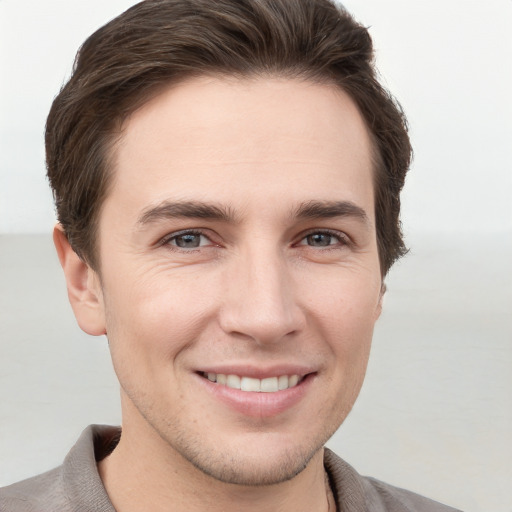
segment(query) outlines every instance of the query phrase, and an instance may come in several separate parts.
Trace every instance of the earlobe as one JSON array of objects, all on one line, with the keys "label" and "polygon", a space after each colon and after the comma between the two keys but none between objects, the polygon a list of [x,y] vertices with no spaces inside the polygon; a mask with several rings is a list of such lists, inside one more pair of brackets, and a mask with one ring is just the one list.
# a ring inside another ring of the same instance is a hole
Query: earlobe
[{"label": "earlobe", "polygon": [[91,335],[98,336],[106,333],[103,297],[98,275],[89,265],[78,256],[71,246],[61,225],[57,224],[54,229],[53,234],[54,243],[66,280],[69,300],[80,328],[85,332]]}]

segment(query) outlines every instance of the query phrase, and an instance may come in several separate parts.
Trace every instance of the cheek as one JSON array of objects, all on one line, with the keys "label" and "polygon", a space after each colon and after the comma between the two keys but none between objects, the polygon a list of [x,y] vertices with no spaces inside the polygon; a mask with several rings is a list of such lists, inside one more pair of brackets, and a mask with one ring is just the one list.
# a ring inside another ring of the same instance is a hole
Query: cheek
[{"label": "cheek", "polygon": [[156,277],[149,274],[132,277],[131,281],[119,286],[114,285],[106,286],[105,295],[107,330],[113,356],[121,356],[126,360],[135,360],[152,367],[163,361],[169,361],[190,344],[204,328],[214,309],[215,298],[201,286],[189,279],[185,282],[181,279],[167,279],[163,276]]},{"label": "cheek", "polygon": [[342,272],[334,272],[329,276],[321,276],[315,280],[315,286],[308,285],[307,280],[302,280],[305,284],[299,293],[303,297],[307,297],[305,303],[307,308],[313,312],[313,316],[319,319],[327,326],[334,331],[346,332],[350,331],[373,332],[373,327],[380,311],[380,283],[373,272]]},{"label": "cheek", "polygon": [[355,396],[363,380],[369,356],[375,322],[378,316],[380,291],[380,283],[369,274],[365,280],[361,274],[357,275],[346,275],[335,279],[325,280],[322,287],[317,287],[315,293],[309,286],[308,306],[308,314],[310,325],[322,342],[321,349],[326,350],[331,361],[332,378],[338,382],[348,394]]}]

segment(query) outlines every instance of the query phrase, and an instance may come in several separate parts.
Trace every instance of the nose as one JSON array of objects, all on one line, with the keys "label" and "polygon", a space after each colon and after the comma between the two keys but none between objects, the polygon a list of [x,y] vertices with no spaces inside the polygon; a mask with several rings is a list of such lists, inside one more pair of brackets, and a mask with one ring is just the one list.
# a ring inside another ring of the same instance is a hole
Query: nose
[{"label": "nose", "polygon": [[296,334],[303,328],[305,321],[304,314],[297,300],[292,273],[283,256],[274,251],[257,250],[244,252],[230,268],[223,287],[225,292],[223,306],[219,314],[221,327],[228,334],[254,341],[260,345],[278,342],[286,337]]}]

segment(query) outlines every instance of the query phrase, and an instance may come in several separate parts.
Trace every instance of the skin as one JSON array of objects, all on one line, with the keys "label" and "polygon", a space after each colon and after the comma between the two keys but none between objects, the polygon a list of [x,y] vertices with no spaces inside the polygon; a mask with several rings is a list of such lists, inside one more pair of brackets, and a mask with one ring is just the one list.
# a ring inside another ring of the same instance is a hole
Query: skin
[{"label": "skin", "polygon": [[[346,418],[360,390],[366,369],[374,325],[381,311],[382,285],[376,241],[370,136],[355,105],[346,94],[332,86],[282,78],[234,79],[206,76],[170,87],[133,114],[126,122],[120,143],[115,150],[115,182],[102,208],[99,225],[99,273],[92,270],[74,254],[59,226],[53,235],[67,279],[70,300],[81,328],[92,335],[107,333],[114,366],[121,386],[123,435],[114,453],[99,464],[100,474],[116,509],[122,512],[144,508],[146,497],[151,496],[153,510],[227,510],[327,510],[323,463],[323,445]],[[291,401],[263,393],[246,393],[248,408],[220,399],[212,385],[199,373],[204,370],[262,374],[299,371],[308,374]],[[199,215],[197,207],[206,205],[213,208]],[[314,215],[306,208],[315,203]]]}]

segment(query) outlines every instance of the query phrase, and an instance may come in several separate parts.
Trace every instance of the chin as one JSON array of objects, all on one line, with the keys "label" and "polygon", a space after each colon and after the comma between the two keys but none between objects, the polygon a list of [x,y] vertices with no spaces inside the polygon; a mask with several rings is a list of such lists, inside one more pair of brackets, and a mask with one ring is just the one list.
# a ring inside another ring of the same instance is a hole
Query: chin
[{"label": "chin", "polygon": [[[320,451],[333,432],[324,431],[314,439],[291,439],[277,433],[265,432],[253,433],[240,439],[231,439],[206,442],[202,442],[181,436],[180,444],[167,440],[183,458],[204,474],[220,482],[245,486],[264,486],[278,484],[292,479],[304,470],[315,455]],[[180,438],[174,437],[174,441]]]},{"label": "chin", "polygon": [[204,474],[224,483],[245,486],[267,486],[281,483],[293,478],[303,471],[313,457],[323,445],[313,450],[306,451],[298,450],[287,450],[277,453],[271,449],[263,453],[253,454],[228,452],[212,454],[188,454],[188,460],[199,470]]}]

